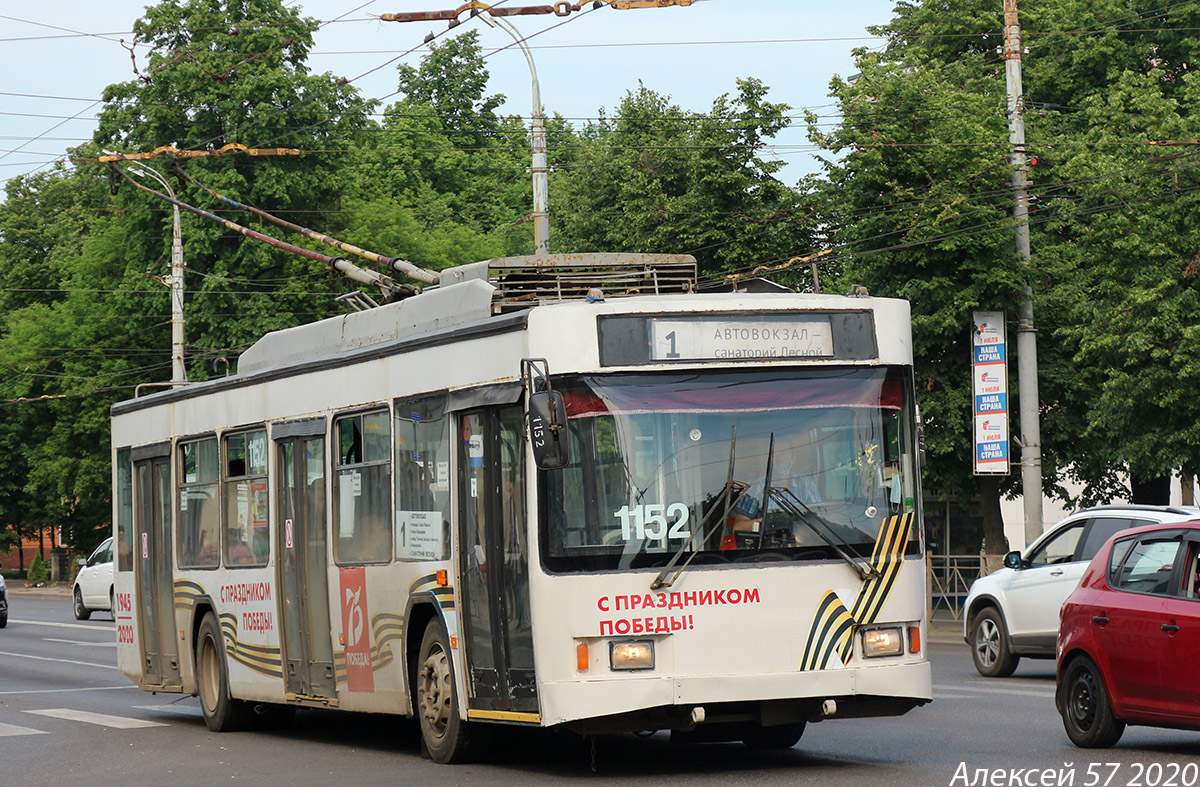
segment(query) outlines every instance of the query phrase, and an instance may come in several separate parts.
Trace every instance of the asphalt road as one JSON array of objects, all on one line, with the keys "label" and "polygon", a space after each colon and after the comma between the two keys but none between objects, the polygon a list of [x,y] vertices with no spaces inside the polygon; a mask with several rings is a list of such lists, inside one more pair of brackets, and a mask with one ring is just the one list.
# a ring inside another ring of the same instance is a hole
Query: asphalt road
[{"label": "asphalt road", "polygon": [[253,783],[273,785],[386,784],[549,784],[569,780],[695,784],[803,784],[873,786],[977,784],[982,771],[994,784],[1056,784],[1069,773],[1072,784],[1087,787],[1171,787],[1200,784],[1200,732],[1130,728],[1116,749],[1096,752],[1075,749],[1066,738],[1053,705],[1053,662],[1025,660],[1013,678],[989,681],[975,674],[966,648],[949,630],[931,637],[936,701],[901,718],[830,721],[810,726],[801,742],[790,751],[760,753],[736,744],[672,745],[665,734],[606,736],[592,742],[543,730],[507,731],[484,763],[443,767],[421,757],[415,723],[395,717],[302,710],[288,730],[213,734],[204,725],[194,698],[140,693],[115,668],[114,624],[104,612],[85,623],[74,621],[68,599],[16,598],[8,628],[0,630],[0,772],[5,783],[22,779],[81,785]]}]

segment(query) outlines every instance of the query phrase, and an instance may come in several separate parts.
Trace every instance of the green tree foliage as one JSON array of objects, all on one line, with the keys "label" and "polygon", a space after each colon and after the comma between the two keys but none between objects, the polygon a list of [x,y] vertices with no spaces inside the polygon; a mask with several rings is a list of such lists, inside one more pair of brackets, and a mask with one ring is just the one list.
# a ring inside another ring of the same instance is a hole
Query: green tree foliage
[{"label": "green tree foliage", "polygon": [[[926,488],[939,494],[971,495],[981,491],[971,473],[972,406],[970,325],[972,310],[1014,309],[1022,278],[1006,218],[1009,204],[1003,81],[983,65],[984,56],[961,51],[953,61],[920,58],[924,53],[898,60],[895,50],[883,54],[858,51],[859,74],[853,80],[835,79],[831,87],[843,118],[838,127],[822,132],[817,116],[809,114],[812,140],[835,155],[825,162],[827,179],[817,187],[831,242],[846,269],[841,284],[862,283],[874,295],[906,298],[912,305],[915,373],[918,397],[926,423],[928,463]],[[987,541],[999,548],[1003,543],[997,489],[987,488],[991,505],[984,516],[993,529]]]},{"label": "green tree foliage", "polygon": [[505,101],[503,95],[485,95],[488,76],[476,31],[470,31],[433,45],[418,67],[403,65],[397,70],[402,98],[386,109],[376,148],[364,159],[374,176],[362,179],[358,186],[369,190],[363,213],[374,211],[404,228],[420,224],[426,232],[396,231],[372,237],[392,238],[402,252],[434,269],[496,256],[529,253],[533,250],[532,224],[525,221],[532,208],[529,139],[523,120],[517,116],[499,116],[495,110]]},{"label": "green tree foliage", "polygon": [[686,252],[696,254],[703,272],[714,276],[815,251],[811,244],[811,218],[799,195],[773,177],[783,163],[763,158],[764,144],[788,124],[787,106],[766,101],[767,88],[756,79],[739,80],[736,96],[718,96],[708,114],[684,112],[665,96],[643,86],[627,94],[611,118],[605,117],[583,129],[577,151],[551,179],[552,247],[556,251]]},{"label": "green tree foliage", "polygon": [[1150,141],[1197,137],[1190,111],[1198,41],[1185,31],[1199,21],[1194,4],[1165,7],[1147,2],[1030,0],[1019,7],[1025,44],[1024,95],[1028,149],[1041,160],[1032,170],[1032,267],[1023,266],[1013,252],[1007,135],[1002,6],[989,0],[946,2],[898,2],[893,22],[876,30],[889,39],[882,52],[858,51],[856,78],[835,80],[832,89],[844,119],[829,133],[810,115],[812,138],[831,153],[821,203],[848,279],[861,280],[876,294],[903,296],[913,301],[918,393],[929,422],[930,486],[942,493],[970,491],[970,386],[968,374],[970,311],[1003,308],[1013,317],[1021,282],[1032,284],[1038,330],[1044,470],[1050,483],[1069,477],[1086,485],[1081,502],[1099,502],[1121,492],[1119,474],[1126,469],[1147,475],[1196,466],[1197,412],[1182,393],[1198,368],[1190,339],[1195,285],[1191,153],[1152,147]]},{"label": "green tree foliage", "polygon": [[[356,138],[368,125],[368,105],[353,88],[332,74],[310,75],[305,64],[317,23],[274,0],[191,0],[152,6],[134,26],[135,42],[151,46],[147,69],[138,79],[108,87],[96,139],[101,146],[124,151],[148,151],[166,145],[192,150],[216,150],[233,143],[259,148],[288,148],[306,151],[352,149]],[[212,357],[241,350],[264,332],[336,313],[332,298],[341,288],[317,263],[247,239],[217,224],[189,215],[183,219],[188,298],[188,343],[211,349],[209,354],[195,353],[190,375],[206,377]],[[244,203],[265,207],[301,225],[324,225],[324,231],[334,235],[340,227],[329,227],[325,217],[336,216],[346,186],[338,157],[317,155],[258,157],[231,155],[187,161],[187,171],[201,182]],[[123,184],[116,200],[128,213],[122,269],[165,274],[169,261],[171,211],[166,203]],[[181,199],[214,211],[222,206],[172,175]],[[263,226],[241,214],[230,218],[275,236],[285,233],[270,225]],[[169,346],[169,335],[159,334],[156,346]]]}]

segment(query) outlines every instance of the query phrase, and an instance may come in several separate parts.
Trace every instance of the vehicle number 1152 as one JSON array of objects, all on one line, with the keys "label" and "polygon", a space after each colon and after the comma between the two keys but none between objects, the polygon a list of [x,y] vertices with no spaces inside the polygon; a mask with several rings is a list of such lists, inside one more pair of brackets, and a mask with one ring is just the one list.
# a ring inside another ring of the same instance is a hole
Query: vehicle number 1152
[{"label": "vehicle number 1152", "polygon": [[690,514],[688,507],[681,503],[673,503],[668,505],[662,504],[627,505],[612,514],[621,521],[622,535],[623,540],[638,539],[686,538],[691,535],[688,525]]}]

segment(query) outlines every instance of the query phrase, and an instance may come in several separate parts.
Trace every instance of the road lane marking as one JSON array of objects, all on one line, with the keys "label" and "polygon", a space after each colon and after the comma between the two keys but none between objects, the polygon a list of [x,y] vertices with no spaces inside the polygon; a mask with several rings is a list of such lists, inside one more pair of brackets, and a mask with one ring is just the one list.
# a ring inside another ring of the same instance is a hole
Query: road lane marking
[{"label": "road lane marking", "polygon": [[87,687],[63,689],[44,689],[26,690],[0,691],[0,696],[17,695],[40,694],[75,693],[89,691],[104,691],[138,689],[138,687],[133,685],[125,685],[121,686],[99,687]]},{"label": "road lane marking", "polygon": [[114,664],[110,665],[55,658],[36,656],[26,654],[0,651],[0,655],[21,658],[84,666],[94,667],[106,669],[116,670],[119,668]]},{"label": "road lane marking", "polygon": [[94,647],[113,648],[117,647],[116,641],[106,642],[93,642],[53,638],[43,638],[43,641],[48,642],[67,644],[86,647]]},{"label": "road lane marking", "polygon": [[9,620],[9,624],[14,624],[78,629],[94,631],[110,632],[114,629],[111,625],[104,626],[75,623],[64,623],[40,621],[17,619],[14,618]]},{"label": "road lane marking", "polygon": [[199,705],[169,704],[161,705],[138,705],[132,706],[134,709],[143,710],[155,713],[166,713],[198,718],[202,718],[202,713]]},{"label": "road lane marking", "polygon": [[46,734],[46,731],[13,725],[0,723],[0,737],[17,736],[22,735]]},{"label": "road lane marking", "polygon": [[935,685],[935,699],[938,691],[945,691],[953,693],[996,694],[1037,697],[1041,698],[1054,697],[1056,692],[1052,689],[1040,690],[1012,688],[997,688],[977,686],[969,684],[965,685]]},{"label": "road lane marking", "polygon": [[128,729],[165,726],[169,726],[163,723],[84,711],[65,708],[60,709],[28,710],[23,712],[67,720],[76,721],[120,729]]}]

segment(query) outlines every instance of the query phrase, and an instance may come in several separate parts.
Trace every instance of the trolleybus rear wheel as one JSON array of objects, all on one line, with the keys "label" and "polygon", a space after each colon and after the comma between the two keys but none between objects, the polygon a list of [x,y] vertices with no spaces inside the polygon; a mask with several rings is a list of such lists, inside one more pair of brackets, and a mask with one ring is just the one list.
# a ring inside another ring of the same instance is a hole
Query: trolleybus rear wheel
[{"label": "trolleybus rear wheel", "polygon": [[459,715],[455,682],[447,636],[443,624],[435,617],[428,624],[421,645],[416,677],[416,690],[417,710],[423,743],[431,758],[438,763],[464,762],[477,757],[485,746],[487,731],[462,719]]},{"label": "trolleybus rear wheel", "polygon": [[248,722],[251,708],[245,701],[233,699],[230,695],[224,644],[216,616],[210,612],[205,614],[199,629],[196,647],[196,669],[199,698],[203,717],[207,727],[213,732],[225,732],[244,728]]}]

